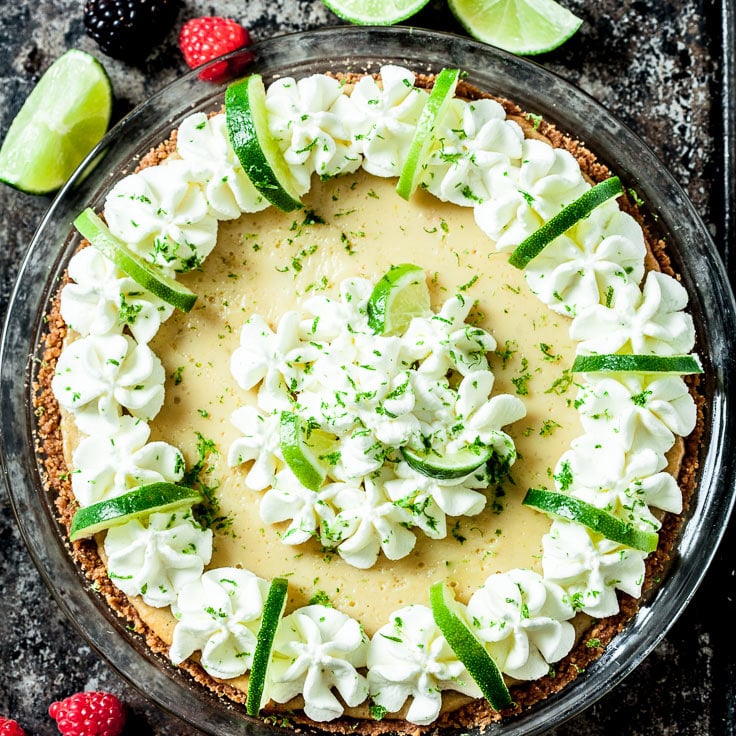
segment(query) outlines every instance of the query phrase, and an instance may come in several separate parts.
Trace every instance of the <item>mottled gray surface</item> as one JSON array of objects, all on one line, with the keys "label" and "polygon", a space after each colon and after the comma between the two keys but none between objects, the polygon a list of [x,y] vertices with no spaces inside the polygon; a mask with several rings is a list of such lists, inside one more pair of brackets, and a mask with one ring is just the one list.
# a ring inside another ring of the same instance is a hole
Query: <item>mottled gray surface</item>
[{"label": "mottled gray surface", "polygon": [[[587,21],[579,34],[560,49],[538,60],[590,93],[642,135],[687,190],[716,238],[722,223],[720,168],[719,6],[715,0],[568,0],[567,4]],[[679,736],[734,735],[736,659],[732,621],[736,620],[734,561],[724,548],[733,546],[736,534],[732,523],[727,540],[695,598],[665,640],[621,686],[582,715],[551,732],[557,736],[620,734]],[[0,714],[17,718],[30,736],[57,733],[46,712],[49,702],[78,690],[100,688],[119,694],[129,707],[128,736],[148,734],[193,736],[195,731],[149,704],[138,692],[118,678],[87,646],[58,610],[25,552],[3,487],[0,503]],[[95,46],[84,34],[81,17],[82,0],[17,0],[0,4],[0,138],[33,85],[50,62],[72,45],[95,53]],[[188,17],[204,14],[230,15],[249,27],[256,41],[289,31],[311,29],[338,21],[318,0],[215,0],[208,2],[185,0],[177,26]],[[20,259],[48,201],[0,187],[0,314],[4,314]],[[140,70],[103,57],[116,91],[116,118],[185,70],[172,31],[166,43]],[[460,30],[442,2],[436,0],[414,20],[417,25],[452,31]]]}]

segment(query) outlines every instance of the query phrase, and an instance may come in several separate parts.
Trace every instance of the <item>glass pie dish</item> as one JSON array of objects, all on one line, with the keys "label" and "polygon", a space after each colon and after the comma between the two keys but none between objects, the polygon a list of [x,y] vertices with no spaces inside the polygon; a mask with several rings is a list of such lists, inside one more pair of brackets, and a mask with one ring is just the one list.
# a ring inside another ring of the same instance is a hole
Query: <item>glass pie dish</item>
[{"label": "glass pie dish", "polygon": [[[734,430],[726,377],[732,372],[735,305],[721,263],[707,232],[687,198],[649,149],[620,123],[586,95],[540,67],[491,48],[455,36],[408,29],[339,28],[281,37],[226,58],[233,69],[261,73],[266,83],[285,75],[297,77],[323,71],[377,72],[383,63],[399,63],[419,73],[434,73],[445,67],[460,67],[473,87],[509,99],[581,140],[656,212],[658,234],[666,240],[673,265],[687,291],[698,337],[697,349],[704,361],[705,433],[699,460],[698,494],[685,513],[686,520],[666,579],[643,598],[637,616],[596,661],[570,685],[514,719],[488,728],[487,733],[535,734],[560,723],[598,699],[636,667],[664,635],[694,593],[714,553],[731,509],[736,468],[725,459],[726,439]],[[139,158],[165,138],[191,112],[218,109],[225,89],[202,82],[195,71],[170,85],[132,113],[109,133],[55,200],[36,233],[24,261],[10,307],[2,345],[0,418],[4,473],[21,533],[40,572],[59,604],[89,642],[125,678],[161,706],[207,733],[258,733],[266,730],[263,724],[247,717],[240,706],[224,702],[147,648],[142,637],[130,631],[101,598],[72,559],[52,501],[44,490],[43,475],[35,450],[36,421],[33,402],[36,358],[45,327],[44,319],[70,257],[79,242],[71,230],[71,220],[88,205],[99,210],[110,187],[133,168]]]}]

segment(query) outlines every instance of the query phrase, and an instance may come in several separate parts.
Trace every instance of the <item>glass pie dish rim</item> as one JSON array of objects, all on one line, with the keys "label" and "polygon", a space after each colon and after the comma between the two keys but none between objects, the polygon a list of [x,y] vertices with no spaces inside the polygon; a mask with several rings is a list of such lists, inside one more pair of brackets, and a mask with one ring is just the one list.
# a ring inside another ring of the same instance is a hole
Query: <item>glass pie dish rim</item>
[{"label": "glass pie dish rim", "polygon": [[[378,28],[335,27],[277,37],[225,58],[239,68],[246,61],[268,81],[280,75],[332,70],[375,71],[385,60],[404,64],[419,72],[436,72],[444,66],[458,66],[468,73],[468,83],[509,98],[526,111],[537,114],[579,137],[662,217],[659,225],[672,240],[668,248],[691,296],[708,375],[705,391],[710,399],[708,422],[712,442],[702,457],[700,477],[703,488],[689,513],[700,523],[687,523],[679,545],[679,554],[662,585],[647,599],[625,631],[616,637],[601,658],[571,684],[516,718],[488,727],[486,733],[535,734],[559,724],[604,695],[639,664],[664,635],[695,592],[715,552],[734,501],[735,470],[723,463],[724,439],[732,432],[726,376],[733,368],[728,335],[736,335],[736,308],[723,267],[705,228],[684,193],[645,144],[584,93],[534,63],[455,35],[400,27]],[[105,190],[131,166],[132,153],[141,153],[165,138],[182,117],[197,109],[212,109],[225,90],[199,81],[196,70],[167,86],[121,121],[105,138],[53,202],[28,248],[8,310],[2,345],[0,420],[4,475],[21,534],[42,577],[62,609],[94,649],[128,681],[159,705],[209,734],[227,728],[234,733],[264,733],[263,723],[246,718],[239,706],[227,704],[195,684],[159,656],[151,654],[142,639],[125,631],[125,625],[94,591],[69,556],[53,508],[41,486],[33,445],[34,418],[31,397],[34,357],[43,329],[42,319],[74,244],[69,218],[89,204],[100,207]],[[93,171],[87,164],[104,155],[106,160]],[[29,282],[46,284],[39,292],[26,288]],[[110,640],[106,635],[112,625],[120,635]],[[369,48],[371,53],[355,54],[355,48]]]}]

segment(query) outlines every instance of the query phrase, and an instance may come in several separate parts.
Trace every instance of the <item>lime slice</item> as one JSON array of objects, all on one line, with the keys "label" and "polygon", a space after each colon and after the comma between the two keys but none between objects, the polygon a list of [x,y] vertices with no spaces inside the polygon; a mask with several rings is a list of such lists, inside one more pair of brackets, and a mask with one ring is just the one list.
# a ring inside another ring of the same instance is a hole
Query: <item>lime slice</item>
[{"label": "lime slice", "polygon": [[271,583],[263,609],[261,624],[258,633],[248,685],[246,707],[247,713],[252,716],[257,716],[264,703],[263,699],[268,667],[270,663],[274,639],[286,606],[288,590],[288,580],[284,578],[274,578]]},{"label": "lime slice", "polygon": [[435,622],[458,659],[461,661],[492,707],[497,711],[511,704],[511,696],[498,667],[483,645],[478,639],[460,612],[457,601],[442,581],[432,584],[430,591],[430,603]]},{"label": "lime slice", "polygon": [[520,243],[509,257],[509,263],[520,269],[524,268],[551,242],[571,228],[578,222],[589,216],[592,211],[610,199],[624,193],[619,177],[614,176],[594,186],[578,198],[566,206],[551,219]]},{"label": "lime slice", "polygon": [[582,20],[553,0],[449,0],[450,9],[469,34],[478,40],[519,55],[531,55],[544,53],[555,49],[571,37],[580,27]]},{"label": "lime slice", "polygon": [[292,412],[282,411],[280,421],[280,446],[284,460],[297,478],[307,488],[316,492],[322,486],[326,478],[329,465],[329,458],[337,449],[337,437],[323,430],[316,428],[311,428],[299,415]]},{"label": "lime slice", "polygon": [[407,19],[423,8],[430,0],[323,0],[324,4],[333,12],[341,18],[351,23],[361,25],[391,25]]},{"label": "lime slice", "polygon": [[413,318],[427,315],[430,311],[430,299],[424,270],[412,264],[403,264],[392,267],[376,284],[367,303],[368,321],[369,327],[377,334],[389,335],[403,333]]},{"label": "lime slice", "polygon": [[122,495],[78,509],[73,517],[70,532],[70,541],[74,541],[92,536],[101,531],[153,513],[163,513],[177,510],[200,502],[202,498],[198,492],[192,489],[166,482],[157,482],[140,487]]},{"label": "lime slice", "polygon": [[92,210],[88,208],[75,219],[74,225],[82,236],[138,284],[162,300],[184,312],[190,311],[197,299],[197,295],[127,248],[125,244],[114,235],[98,215]]},{"label": "lime slice", "polygon": [[491,446],[469,445],[454,453],[443,455],[431,449],[420,451],[416,451],[408,447],[401,448],[401,453],[408,465],[418,473],[434,479],[447,480],[465,477],[490,460],[493,453]]},{"label": "lime slice", "polygon": [[653,552],[658,546],[658,535],[653,532],[643,531],[584,501],[567,494],[537,489],[529,489],[522,503],[552,516],[576,522],[612,541],[646,552]]},{"label": "lime slice", "polygon": [[13,121],[0,150],[0,180],[27,193],[42,194],[54,191],[63,185],[85,157],[100,140],[108,128],[112,107],[112,92],[109,79],[102,65],[92,56],[82,51],[73,49],[67,52],[54,62],[39,80]]},{"label": "lime slice", "polygon": [[408,200],[418,185],[429,150],[436,139],[436,130],[443,118],[454,96],[459,76],[459,69],[443,69],[436,77],[430,94],[422,110],[408,151],[407,158],[402,168],[396,189],[401,197]]},{"label": "lime slice", "polygon": [[247,176],[259,192],[270,202],[283,211],[292,211],[302,207],[296,183],[276,141],[268,128],[265,87],[261,76],[256,74],[229,85],[225,97],[226,119],[228,132],[232,146]]},{"label": "lime slice", "polygon": [[579,373],[608,372],[636,372],[641,373],[688,374],[699,374],[704,372],[697,355],[679,355],[669,356],[626,354],[596,354],[590,355],[576,356],[571,371]]}]

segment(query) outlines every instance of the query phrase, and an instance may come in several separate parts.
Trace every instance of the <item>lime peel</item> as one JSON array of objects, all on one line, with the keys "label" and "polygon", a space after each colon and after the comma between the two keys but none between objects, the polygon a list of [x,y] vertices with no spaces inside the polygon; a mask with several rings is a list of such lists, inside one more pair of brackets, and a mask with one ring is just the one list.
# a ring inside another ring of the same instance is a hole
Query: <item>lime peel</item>
[{"label": "lime peel", "polygon": [[156,513],[165,513],[196,504],[202,501],[201,495],[193,489],[167,482],[158,482],[139,487],[124,494],[80,508],[75,512],[70,529],[70,541],[75,541],[92,536],[113,526],[121,525],[129,521]]},{"label": "lime peel", "polygon": [[595,185],[578,198],[567,205],[557,214],[521,242],[511,254],[509,258],[509,264],[523,270],[532,260],[538,256],[547,245],[570,229],[578,222],[589,216],[592,211],[610,199],[623,193],[623,188],[619,178],[614,176]]},{"label": "lime peel", "polygon": [[197,295],[168,275],[133,252],[119,239],[112,233],[104,222],[92,209],[88,208],[75,219],[74,226],[92,245],[137,283],[160,299],[184,312],[190,311],[197,300]]},{"label": "lime peel", "polygon": [[78,49],[71,49],[61,56],[47,69],[26,100],[10,126],[0,151],[0,180],[22,191],[33,194],[47,194],[60,188],[67,180],[107,131],[112,111],[112,89],[105,69],[95,57]]},{"label": "lime peel", "polygon": [[443,69],[436,77],[431,91],[420,114],[396,188],[398,194],[406,200],[410,198],[419,183],[428,153],[436,138],[436,130],[444,117],[454,96],[460,73],[459,69]]},{"label": "lime peel", "polygon": [[449,0],[449,7],[458,20],[471,36],[478,40],[519,55],[532,55],[544,53],[554,50],[576,33],[582,24],[582,20],[554,0]]},{"label": "lime peel", "polygon": [[452,650],[462,663],[492,707],[498,711],[511,704],[511,697],[500,671],[495,662],[462,616],[457,602],[442,580],[433,584],[430,589],[430,603],[435,622]]},{"label": "lime peel", "polygon": [[320,456],[324,454],[317,446],[326,451],[332,436],[320,429],[311,429],[305,431],[305,422],[297,413],[286,411],[282,411],[280,419],[280,446],[284,460],[299,481],[307,488],[313,491],[318,491],[324,483],[327,475],[327,468]]},{"label": "lime peel", "polygon": [[246,707],[247,713],[252,716],[257,716],[263,705],[263,699],[268,668],[270,663],[274,640],[286,606],[288,591],[288,579],[281,577],[272,579],[263,608],[261,624],[258,632],[248,684]]},{"label": "lime peel", "polygon": [[399,264],[390,268],[376,284],[367,302],[368,324],[374,333],[387,335],[403,333],[413,317],[423,316],[430,312],[430,299],[424,270],[413,264]]},{"label": "lime peel", "polygon": [[671,356],[628,354],[594,354],[576,356],[571,369],[573,373],[611,372],[628,372],[668,374],[703,374],[703,368],[697,355],[675,355]]},{"label": "lime peel", "polygon": [[658,544],[658,533],[641,530],[603,510],[571,495],[542,489],[529,489],[522,504],[536,509],[554,517],[576,522],[612,541],[648,553],[655,551]]},{"label": "lime peel", "polygon": [[409,447],[401,447],[401,453],[404,459],[411,468],[426,477],[443,480],[455,479],[465,477],[489,461],[493,454],[493,450],[490,446],[476,445],[469,445],[456,452],[444,455],[435,451],[429,450],[419,452]]},{"label": "lime peel", "polygon": [[277,143],[269,129],[265,87],[261,75],[255,74],[228,86],[225,96],[226,123],[231,144],[248,178],[262,196],[282,211],[289,212],[302,207],[296,183]]},{"label": "lime peel", "polygon": [[427,4],[430,0],[323,0],[324,4],[333,12],[344,20],[359,25],[392,25],[407,19],[415,14]]}]

